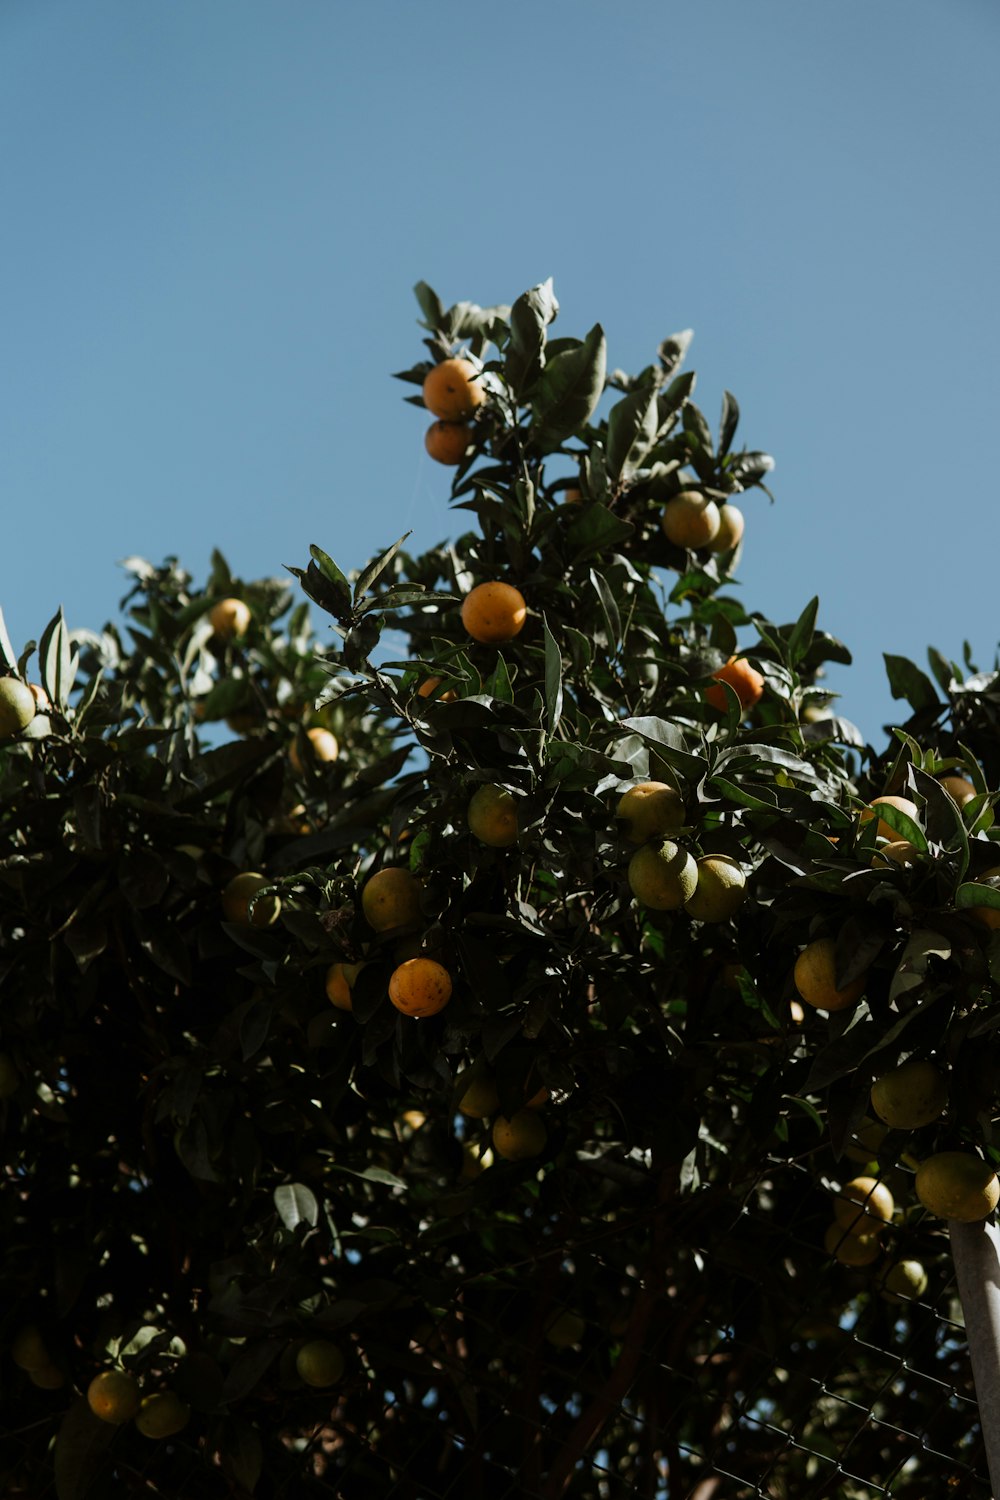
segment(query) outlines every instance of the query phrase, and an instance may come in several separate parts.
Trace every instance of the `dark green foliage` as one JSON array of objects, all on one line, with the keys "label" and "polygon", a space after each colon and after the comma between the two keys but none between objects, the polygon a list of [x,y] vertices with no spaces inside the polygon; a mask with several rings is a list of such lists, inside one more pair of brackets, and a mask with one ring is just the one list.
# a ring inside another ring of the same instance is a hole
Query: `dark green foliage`
[{"label": "dark green foliage", "polygon": [[[714,1468],[795,1498],[852,1441],[853,1472],[907,1497],[941,1489],[936,1459],[859,1432],[851,1403],[879,1399],[881,1420],[967,1456],[968,1420],[938,1411],[937,1385],[915,1385],[894,1405],[881,1354],[902,1327],[934,1380],[966,1391],[968,1376],[950,1330],[876,1298],[873,1272],[846,1271],[822,1252],[834,1184],[860,1170],[844,1159],[877,1073],[913,1052],[950,1069],[952,1109],[916,1142],[889,1135],[880,1162],[903,1209],[885,1244],[922,1257],[942,1286],[945,1240],[915,1209],[906,1154],[955,1145],[994,1152],[997,942],[967,908],[1000,905],[1000,894],[973,882],[993,865],[999,679],[930,658],[937,687],[911,663],[887,657],[893,688],[914,710],[881,756],[831,710],[822,667],[850,655],[818,626],[818,600],[785,625],[746,609],[730,588],[734,555],[675,549],[659,527],[664,501],[693,484],[720,502],[762,486],[768,455],[732,449],[740,408],[727,392],[716,439],[692,399],[694,377],[678,373],[690,335],[674,335],[640,376],[606,375],[600,325],[582,340],[549,337],[559,307],[548,284],[501,308],[445,307],[427,286],[417,288],[432,359],[466,348],[484,362],[491,395],[476,417],[475,453],[455,477],[454,506],[476,529],[421,555],[399,542],[354,574],[316,547],[295,577],[340,633],[340,647],[322,653],[285,584],[233,580],[222,557],[200,591],[172,559],[159,569],[134,559],[124,627],[74,633],[58,616],[20,661],[0,632],[9,671],[37,672],[52,705],[0,753],[0,1047],[17,1079],[0,1108],[7,1190],[0,1204],[4,1332],[37,1322],[67,1386],[41,1392],[7,1361],[12,1431],[2,1470],[10,1493],[133,1494],[137,1473],[166,1495],[558,1495],[598,1495],[596,1453],[623,1493],[685,1495]],[[751,894],[734,920],[713,927],[634,903],[615,808],[630,784],[666,780],[685,798],[684,847],[741,861]],[[168,1384],[192,1404],[191,1427],[168,1445],[96,1426],[77,1394],[116,1358],[150,1390]],[[471,1078],[488,1073],[507,1117],[543,1088],[547,1146],[537,1159],[480,1166],[490,1125],[456,1113]],[[850,1012],[794,1019],[792,968],[802,946],[821,934],[837,938],[841,978],[867,974],[866,998]],[[468,588],[494,578],[516,585],[530,608],[526,628],[500,650],[470,641],[459,615]],[[427,1021],[400,1017],[386,997],[392,968],[417,952],[443,963],[455,982],[452,1003]],[[419,926],[376,934],[360,909],[365,880],[401,863],[421,879]],[[913,868],[875,862],[875,824],[856,821],[863,802],[890,789],[914,800],[918,817],[886,816],[919,850]],[[518,798],[518,844],[488,849],[467,832],[468,799],[487,782]],[[225,921],[221,892],[238,871],[262,872],[282,909],[267,927]],[[748,715],[705,702],[712,673],[736,653],[748,656],[766,687]],[[316,1336],[335,1340],[346,1355],[345,1379],[329,1393],[302,1386],[295,1350]],[[212,636],[211,606],[233,595],[251,605],[249,634],[228,644]],[[326,1000],[327,969],[361,962],[349,1014]],[[560,1349],[545,1332],[560,1307],[583,1316],[583,1339]],[[332,765],[311,760],[304,728],[332,729],[342,748]],[[936,779],[956,767],[978,794],[960,810]],[[835,1399],[820,1380],[858,1325]],[[409,639],[405,658],[387,661],[382,626]],[[773,1441],[787,1419],[798,1446]]]}]

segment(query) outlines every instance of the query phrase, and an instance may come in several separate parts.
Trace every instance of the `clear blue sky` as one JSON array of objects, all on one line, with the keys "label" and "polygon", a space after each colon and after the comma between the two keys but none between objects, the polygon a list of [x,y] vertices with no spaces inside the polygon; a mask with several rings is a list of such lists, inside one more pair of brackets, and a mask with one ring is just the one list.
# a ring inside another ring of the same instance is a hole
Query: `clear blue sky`
[{"label": "clear blue sky", "polygon": [[998,248],[1000,244],[1000,11],[993,0],[850,0],[824,5],[785,0],[512,0],[498,8],[441,0],[3,0],[0,4],[0,515],[0,600],[18,648],[63,604],[70,624],[95,627],[115,615],[124,584],[118,558],[175,554],[201,579],[214,544],[245,577],[275,574],[317,542],[349,568],[411,527],[419,550],[459,529],[447,506],[448,474],[423,455],[424,421],[389,374],[421,356],[412,283],[425,278],[448,300],[504,301],[553,275],[565,335],[604,322],[612,365],[639,369],[665,334],[690,325],[701,400],[714,426],[724,386],[741,400],[743,440],[774,453],[776,506],[751,497],[742,578],[745,603],[783,622],[819,592],[822,624],[853,647],[856,667],[838,676],[843,708],[874,739],[893,710],[880,661],[883,649],[923,659],[929,641],[955,657],[967,637],[981,666],[992,665],[997,639]]}]

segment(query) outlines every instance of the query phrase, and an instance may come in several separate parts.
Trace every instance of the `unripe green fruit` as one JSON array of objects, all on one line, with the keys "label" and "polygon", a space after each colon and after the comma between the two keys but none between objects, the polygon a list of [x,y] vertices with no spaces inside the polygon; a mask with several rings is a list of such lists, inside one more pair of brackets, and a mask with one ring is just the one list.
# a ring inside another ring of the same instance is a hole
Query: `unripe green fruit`
[{"label": "unripe green fruit", "polygon": [[18,679],[13,677],[0,678],[0,737],[10,737],[21,733],[36,715],[36,700],[29,687]]}]

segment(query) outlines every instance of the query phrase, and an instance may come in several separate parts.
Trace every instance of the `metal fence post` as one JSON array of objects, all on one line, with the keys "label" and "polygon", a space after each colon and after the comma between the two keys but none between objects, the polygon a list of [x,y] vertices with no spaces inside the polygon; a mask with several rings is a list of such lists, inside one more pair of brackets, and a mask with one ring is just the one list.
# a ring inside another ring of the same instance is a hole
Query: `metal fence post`
[{"label": "metal fence post", "polygon": [[987,1222],[962,1223],[949,1220],[949,1232],[980,1414],[981,1425],[994,1495],[1000,1494],[1000,1230]]}]

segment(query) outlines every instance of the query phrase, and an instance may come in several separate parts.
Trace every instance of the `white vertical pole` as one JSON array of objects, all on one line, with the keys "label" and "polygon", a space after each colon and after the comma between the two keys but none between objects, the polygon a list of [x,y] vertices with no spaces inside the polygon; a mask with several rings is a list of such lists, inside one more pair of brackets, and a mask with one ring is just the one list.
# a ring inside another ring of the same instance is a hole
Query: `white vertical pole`
[{"label": "white vertical pole", "polygon": [[949,1221],[949,1235],[963,1313],[992,1488],[995,1496],[1000,1494],[1000,1233],[995,1226],[984,1221],[969,1223]]}]

